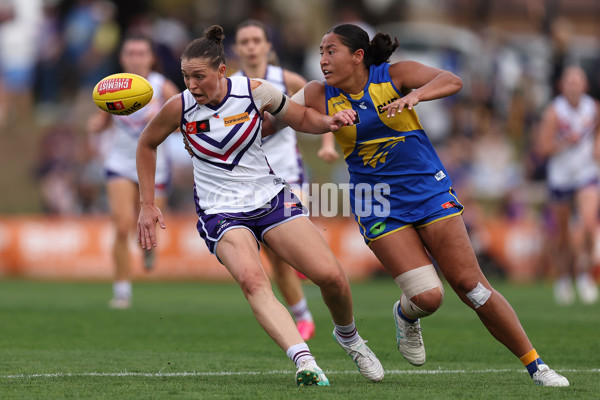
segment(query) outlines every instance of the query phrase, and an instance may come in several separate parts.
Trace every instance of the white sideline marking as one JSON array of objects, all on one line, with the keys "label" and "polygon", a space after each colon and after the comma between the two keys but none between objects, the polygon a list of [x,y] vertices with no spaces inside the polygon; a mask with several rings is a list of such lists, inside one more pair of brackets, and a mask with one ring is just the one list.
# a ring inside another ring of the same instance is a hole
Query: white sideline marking
[{"label": "white sideline marking", "polygon": [[[219,376],[256,375],[291,374],[295,372],[291,370],[275,370],[273,371],[258,372],[242,371],[200,372],[159,372],[155,373],[133,372],[90,372],[72,373],[62,372],[42,374],[24,374],[0,375],[0,379],[20,379],[43,378],[82,377],[186,377]],[[523,369],[499,369],[465,370],[461,369],[453,370],[444,370],[439,369],[435,370],[385,370],[386,374],[398,375],[407,374],[405,375],[450,374],[476,374],[499,373],[511,372],[526,373],[527,371]],[[556,369],[557,372],[588,373],[600,373],[600,369]],[[359,373],[355,370],[339,371],[326,370],[325,373],[338,374],[354,374]]]}]

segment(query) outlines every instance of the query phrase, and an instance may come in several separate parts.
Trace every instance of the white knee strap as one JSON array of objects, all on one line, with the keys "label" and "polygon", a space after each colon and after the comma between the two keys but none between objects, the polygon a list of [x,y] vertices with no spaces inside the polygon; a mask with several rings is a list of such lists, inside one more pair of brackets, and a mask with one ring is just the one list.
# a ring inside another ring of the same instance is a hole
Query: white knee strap
[{"label": "white knee strap", "polygon": [[467,298],[472,302],[475,308],[478,308],[484,304],[490,297],[492,292],[486,288],[479,281],[475,288],[466,294]]},{"label": "white knee strap", "polygon": [[406,272],[394,278],[395,281],[405,295],[409,299],[419,294],[434,288],[439,287],[443,298],[444,292],[443,285],[437,274],[437,273],[432,263]]},{"label": "white knee strap", "polygon": [[394,280],[403,292],[400,300],[402,309],[406,316],[410,318],[418,318],[430,315],[431,313],[421,309],[409,299],[419,294],[435,288],[439,288],[443,300],[444,292],[443,285],[433,265],[429,264],[406,272],[398,276]]}]

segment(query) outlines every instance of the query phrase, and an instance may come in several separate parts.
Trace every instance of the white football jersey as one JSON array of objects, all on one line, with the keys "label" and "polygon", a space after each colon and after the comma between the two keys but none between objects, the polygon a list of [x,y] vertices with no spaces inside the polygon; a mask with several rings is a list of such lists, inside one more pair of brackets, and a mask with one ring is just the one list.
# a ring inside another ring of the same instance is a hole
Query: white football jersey
[{"label": "white football jersey", "polygon": [[[109,133],[111,142],[104,163],[105,169],[138,183],[136,165],[136,152],[138,139],[142,131],[155,114],[159,111],[166,100],[163,93],[163,86],[166,78],[158,72],[151,72],[147,79],[153,88],[154,92],[152,99],[146,106],[131,115],[123,116],[112,115],[112,132]],[[156,171],[155,180],[156,184],[167,184],[170,179],[170,161],[166,145],[161,145],[157,148]]]},{"label": "white football jersey", "polygon": [[263,206],[283,188],[285,181],[272,172],[261,146],[262,116],[252,97],[249,78],[244,77],[232,77],[228,79],[228,93],[219,105],[199,105],[188,90],[182,92],[183,111],[181,128],[194,154],[193,159],[195,194],[197,204],[205,214],[253,211]]},{"label": "white football jersey", "polygon": [[589,95],[583,95],[577,107],[573,108],[564,96],[559,96],[553,100],[552,106],[558,118],[559,128],[556,140],[561,141],[567,136],[577,138],[576,143],[551,156],[548,162],[547,176],[549,185],[552,189],[565,190],[578,189],[598,178],[599,170],[597,163],[593,156],[594,142],[594,137],[598,122],[596,103]]},{"label": "white football jersey", "polygon": [[[286,127],[279,131],[262,139],[262,146],[270,165],[274,172],[285,179],[288,183],[300,183],[304,180],[302,163],[302,159],[297,147],[296,133],[291,127]],[[263,79],[271,83],[284,94],[288,95],[282,68],[278,66],[268,65],[265,77]],[[242,70],[236,72],[231,76],[245,76]]]}]

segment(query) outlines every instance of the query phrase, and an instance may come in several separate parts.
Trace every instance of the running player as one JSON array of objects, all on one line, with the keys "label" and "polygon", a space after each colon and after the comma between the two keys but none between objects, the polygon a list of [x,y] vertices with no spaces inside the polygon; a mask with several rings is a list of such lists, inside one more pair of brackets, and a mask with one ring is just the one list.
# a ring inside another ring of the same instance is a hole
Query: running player
[{"label": "running player", "polygon": [[[235,32],[235,44],[234,49],[240,64],[240,69],[230,76],[245,76],[249,78],[261,78],[271,83],[284,94],[291,96],[303,87],[307,82],[300,75],[269,63],[269,56],[271,52],[271,45],[267,29],[261,22],[254,20],[247,20],[238,25]],[[262,146],[270,165],[276,175],[283,177],[302,201],[302,186],[305,182],[302,158],[298,150],[296,138],[296,133],[292,128],[287,127],[271,135],[262,139]],[[308,340],[314,336],[315,326],[300,280],[296,271],[267,247],[263,247],[272,266],[274,279],[283,297],[295,319],[297,327],[303,339]],[[320,157],[325,158],[330,154],[337,154],[332,145],[332,133],[326,133],[324,137],[324,144],[320,150]]]},{"label": "running player", "polygon": [[555,299],[558,304],[565,305],[574,303],[573,279],[582,303],[590,304],[598,300],[598,290],[595,282],[590,274],[594,259],[595,236],[597,230],[600,195],[598,190],[600,149],[599,130],[600,106],[598,102],[585,93],[587,89],[587,78],[585,73],[580,67],[570,66],[565,69],[560,80],[560,95],[555,98],[546,109],[543,116],[536,148],[540,155],[548,159],[547,168],[547,182],[550,193],[551,208],[556,219],[555,246],[552,246],[559,273],[554,289]]},{"label": "running player", "polygon": [[372,381],[380,381],[384,375],[382,365],[359,335],[354,322],[350,287],[345,274],[321,235],[306,216],[305,210],[298,198],[289,191],[284,180],[273,173],[261,148],[262,118],[263,111],[282,115],[282,119],[297,130],[323,133],[353,122],[353,112],[343,111],[330,117],[294,103],[267,81],[236,77],[227,78],[223,29],[216,25],[205,31],[202,37],[191,42],[181,55],[181,68],[187,90],[169,100],[141,133],[137,151],[137,167],[140,184],[141,206],[138,222],[138,236],[143,250],[156,247],[155,224],[167,228],[162,215],[154,200],[155,158],[156,149],[174,129],[180,128],[187,147],[193,157],[195,199],[198,216],[197,228],[210,251],[216,256],[240,286],[259,324],[297,366],[296,381],[298,385],[329,385],[329,381],[319,367],[285,307],[275,297],[259,256],[261,241],[320,287],[324,301],[330,311],[340,345],[352,358],[362,375]]},{"label": "running player", "polygon": [[[100,110],[89,118],[87,131],[94,133],[106,132],[111,142],[110,148],[104,161],[108,200],[115,234],[112,251],[112,255],[115,267],[113,289],[113,297],[109,304],[111,308],[121,309],[130,308],[132,298],[131,275],[131,258],[129,243],[130,234],[135,228],[136,217],[139,212],[139,194],[135,155],[138,138],[144,127],[158,111],[167,99],[179,92],[175,84],[153,69],[155,58],[152,41],[145,36],[136,34],[124,38],[120,52],[120,63],[125,72],[137,74],[147,79],[153,88],[154,92],[151,102],[142,109],[128,116],[115,116]],[[157,201],[162,205],[166,203],[167,188],[170,178],[169,156],[162,146],[157,153],[156,183]],[[153,268],[154,252],[144,252],[144,266],[148,269]]]},{"label": "running player", "polygon": [[419,319],[435,312],[442,303],[444,288],[430,257],[436,260],[443,275],[464,303],[475,311],[490,333],[522,361],[536,384],[547,386],[569,386],[568,380],[545,365],[531,344],[514,311],[502,295],[492,288],[479,267],[461,216],[463,208],[451,186],[451,181],[420,124],[414,108],[420,101],[433,100],[454,94],[461,89],[462,81],[452,73],[409,61],[398,62],[390,65],[388,59],[399,44],[387,34],[379,33],[371,40],[366,32],[356,25],[342,24],[328,31],[322,39],[320,49],[322,55],[320,62],[325,82],[311,82],[293,97],[299,102],[329,115],[345,110],[354,110],[358,114],[354,124],[337,130],[335,136],[343,151],[350,175],[350,181],[358,190],[351,192],[350,199],[357,222],[367,244],[394,279],[403,293],[393,307],[398,349],[411,364],[419,366],[425,363],[425,352]]}]

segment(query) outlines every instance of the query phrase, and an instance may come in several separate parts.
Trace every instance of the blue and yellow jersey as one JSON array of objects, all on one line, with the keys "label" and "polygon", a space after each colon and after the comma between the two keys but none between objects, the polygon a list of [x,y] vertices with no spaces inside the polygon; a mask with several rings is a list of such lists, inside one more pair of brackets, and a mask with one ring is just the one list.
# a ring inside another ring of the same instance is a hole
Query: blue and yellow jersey
[{"label": "blue and yellow jersey", "polygon": [[[431,143],[422,127],[415,111],[406,109],[390,118],[382,108],[402,96],[393,83],[389,73],[389,63],[384,63],[377,66],[370,66],[369,79],[363,91],[357,94],[348,94],[336,88],[326,85],[326,104],[327,112],[330,116],[344,109],[354,109],[357,113],[356,125],[344,127],[336,132],[335,136],[343,151],[350,175],[350,183],[354,185],[365,184],[374,185],[383,183],[389,185],[389,193],[385,193],[385,198],[389,200],[394,214],[398,216],[406,216],[407,221],[417,220],[429,211],[434,212],[440,207],[434,197],[450,192],[451,181]],[[358,206],[367,214],[371,205],[359,204],[362,200],[355,198],[352,189],[350,199],[355,212],[359,217]]]}]

